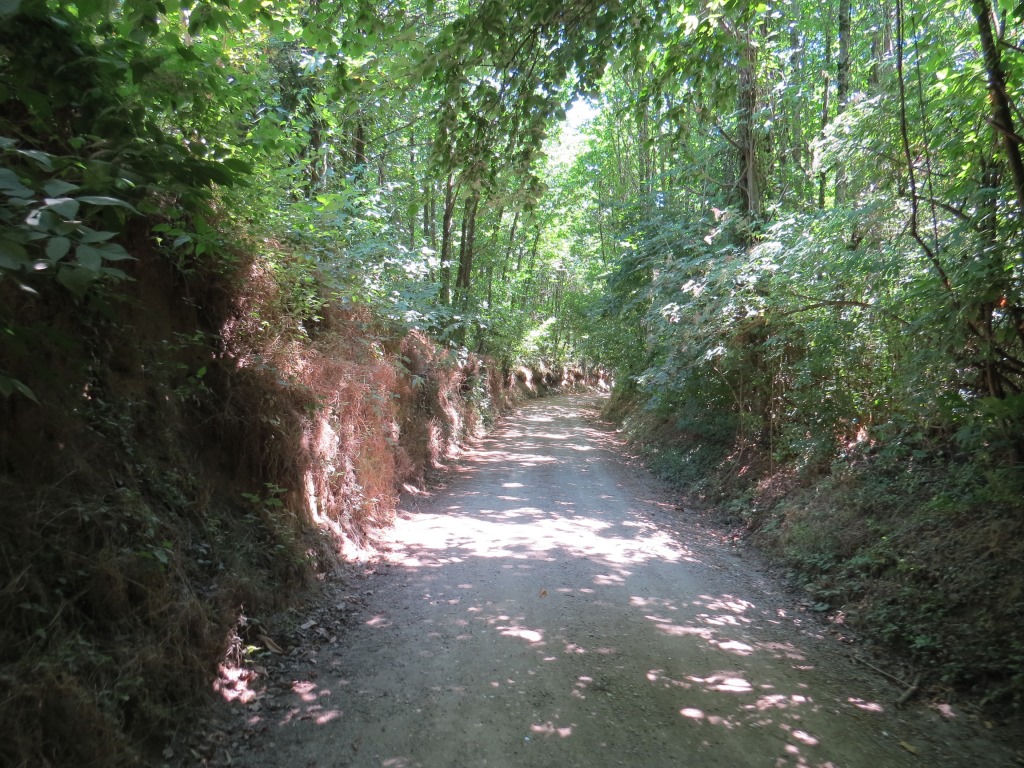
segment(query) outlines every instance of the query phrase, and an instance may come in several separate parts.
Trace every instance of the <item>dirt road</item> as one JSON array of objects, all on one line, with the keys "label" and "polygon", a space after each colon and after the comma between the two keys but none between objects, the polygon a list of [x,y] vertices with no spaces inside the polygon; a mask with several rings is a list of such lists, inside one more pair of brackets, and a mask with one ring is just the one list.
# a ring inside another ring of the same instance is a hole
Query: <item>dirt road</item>
[{"label": "dirt road", "polygon": [[410,502],[390,537],[388,563],[373,566],[374,574],[340,586],[296,628],[296,647],[266,671],[263,693],[240,705],[245,682],[238,681],[239,700],[221,710],[220,740],[207,763],[249,766],[432,768],[492,766],[615,766],[899,768],[903,766],[1015,766],[1012,752],[991,742],[983,724],[950,708],[894,707],[901,690],[848,659],[851,649],[827,632],[734,548],[673,504],[670,495],[640,469],[626,462],[613,434],[593,421],[594,399],[561,396],[528,404],[470,453],[439,491]]}]

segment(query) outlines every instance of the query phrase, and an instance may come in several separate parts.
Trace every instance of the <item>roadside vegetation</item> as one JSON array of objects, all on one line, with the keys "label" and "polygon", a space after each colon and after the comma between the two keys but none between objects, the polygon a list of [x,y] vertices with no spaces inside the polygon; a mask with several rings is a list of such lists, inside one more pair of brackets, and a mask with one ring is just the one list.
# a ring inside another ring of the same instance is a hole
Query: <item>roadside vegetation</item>
[{"label": "roadside vegetation", "polygon": [[1024,305],[1021,224],[1024,201],[1015,92],[1022,73],[1020,9],[990,3],[844,3],[709,4],[688,14],[649,57],[651,69],[608,84],[589,150],[579,161],[579,172],[601,181],[589,219],[617,251],[603,300],[612,333],[605,351],[619,378],[611,413],[623,416],[659,471],[781,561],[819,611],[898,651],[920,669],[936,696],[969,689],[1005,714],[1017,711],[1024,688],[1024,582],[1019,568],[1024,507]]}]

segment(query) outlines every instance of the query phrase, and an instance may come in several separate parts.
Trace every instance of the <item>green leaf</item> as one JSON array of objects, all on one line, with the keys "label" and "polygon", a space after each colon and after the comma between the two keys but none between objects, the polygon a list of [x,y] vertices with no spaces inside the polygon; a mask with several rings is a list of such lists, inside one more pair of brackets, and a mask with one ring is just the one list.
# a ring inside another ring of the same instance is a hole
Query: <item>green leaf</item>
[{"label": "green leaf", "polygon": [[58,271],[58,281],[67,288],[75,295],[80,297],[84,295],[96,277],[96,272],[85,268],[68,265]]},{"label": "green leaf", "polygon": [[11,378],[13,379],[9,379],[15,390],[23,395],[37,404],[40,404],[35,394],[29,387],[19,380]]},{"label": "green leaf", "polygon": [[138,212],[131,204],[117,198],[106,196],[100,196],[86,195],[77,197],[77,201],[99,206],[112,206],[124,208],[136,213]]},{"label": "green leaf", "polygon": [[[31,88],[21,88],[18,93],[20,100],[41,119],[46,120],[52,119],[53,113],[51,98],[47,95]],[[47,171],[52,171],[52,165],[45,153],[37,153],[43,156],[34,158]],[[27,154],[23,151],[15,150],[21,154]]]},{"label": "green leaf", "polygon": [[123,271],[119,269],[110,267],[103,267],[100,271],[103,276],[115,280],[130,280],[132,279]]},{"label": "green leaf", "polygon": [[222,161],[223,165],[233,173],[248,175],[253,173],[253,165],[239,158],[229,158]]},{"label": "green leaf", "polygon": [[52,237],[47,243],[45,250],[47,258],[52,262],[56,262],[63,258],[70,251],[71,241],[68,237]]},{"label": "green leaf", "polygon": [[71,192],[78,190],[79,186],[75,184],[58,179],[52,179],[47,181],[43,185],[43,190],[52,197],[59,197],[64,196]]},{"label": "green leaf", "polygon": [[225,166],[214,163],[207,163],[204,168],[205,174],[211,182],[215,183],[221,186],[232,186],[235,181],[233,173]]},{"label": "green leaf", "polygon": [[10,196],[25,197],[29,197],[33,194],[31,190],[23,184],[15,172],[7,168],[0,168],[0,191],[6,192]]},{"label": "green leaf", "polygon": [[99,231],[83,228],[80,241],[84,243],[93,243],[104,242],[117,235],[117,232],[109,231]]},{"label": "green leaf", "polygon": [[102,251],[90,245],[80,244],[76,250],[76,263],[86,269],[96,272],[102,267],[103,255]]},{"label": "green leaf", "polygon": [[80,207],[78,200],[67,197],[62,197],[58,198],[44,198],[44,207],[54,211],[66,220],[72,220],[76,218]]},{"label": "green leaf", "polygon": [[28,261],[28,255],[25,249],[21,244],[12,242],[9,240],[0,239],[0,268],[12,270],[20,270]]},{"label": "green leaf", "polygon": [[47,153],[37,150],[24,150],[18,149],[17,153],[30,158],[37,162],[44,170],[51,171],[53,170],[52,156]]},{"label": "green leaf", "polygon": [[102,260],[111,261],[119,261],[133,258],[122,246],[112,243],[104,243],[96,245],[82,243],[77,246],[77,253],[79,262],[86,258],[86,262],[82,265],[89,265],[96,264],[97,269]]},{"label": "green leaf", "polygon": [[105,260],[109,261],[134,260],[134,257],[129,254],[125,248],[118,244],[114,243],[102,243],[96,247],[103,252]]}]

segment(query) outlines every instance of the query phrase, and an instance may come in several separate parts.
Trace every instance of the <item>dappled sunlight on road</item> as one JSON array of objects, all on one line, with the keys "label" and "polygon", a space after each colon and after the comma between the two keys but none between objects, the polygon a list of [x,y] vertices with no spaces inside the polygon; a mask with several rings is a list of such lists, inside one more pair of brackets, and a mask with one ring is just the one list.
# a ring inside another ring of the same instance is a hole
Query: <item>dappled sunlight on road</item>
[{"label": "dappled sunlight on road", "polygon": [[[803,651],[786,641],[759,636],[759,630],[779,623],[779,616],[742,593],[688,592],[684,568],[708,571],[700,555],[651,515],[672,505],[636,493],[592,469],[602,460],[609,435],[589,428],[558,426],[542,412],[520,420],[495,439],[502,447],[487,443],[468,457],[458,482],[444,492],[444,502],[407,516],[393,536],[391,560],[406,570],[429,604],[444,612],[431,620],[460,625],[458,637],[495,646],[497,656],[520,659],[520,675],[489,680],[490,695],[522,696],[553,675],[566,681],[564,688],[548,691],[524,740],[599,738],[605,708],[640,704],[661,715],[667,728],[682,729],[674,737],[699,750],[725,749],[716,733],[774,732],[785,748],[776,755],[775,766],[829,766],[809,755],[825,741],[802,721],[822,711],[801,675],[813,670]],[[511,585],[512,595],[489,599],[485,585],[451,584],[464,571],[486,561],[493,575]],[[849,698],[837,701],[851,711],[882,713],[881,704]],[[651,652],[666,654],[666,665],[651,667],[642,663]],[[584,708],[568,719],[569,707],[557,703],[567,697]],[[666,590],[652,594],[651,584]]]},{"label": "dappled sunlight on road", "polygon": [[[587,478],[591,461],[600,461],[610,439],[607,432],[583,426],[556,430],[534,429],[532,425],[549,425],[556,416],[566,416],[566,409],[555,407],[519,420],[516,427],[503,430],[468,455],[461,469],[461,484],[446,491],[443,511],[414,513],[396,529],[392,542],[395,560],[408,567],[440,566],[470,557],[506,558],[551,561],[566,557],[585,557],[615,568],[656,560],[666,562],[695,559],[692,553],[676,538],[642,517],[642,503],[637,502],[633,519],[622,519],[622,504],[631,500],[616,487]],[[540,482],[548,478],[535,476],[535,470],[570,464],[557,483]]]},{"label": "dappled sunlight on road", "polygon": [[483,509],[471,515],[464,515],[456,508],[445,514],[419,514],[404,524],[400,539],[394,539],[397,561],[406,566],[436,566],[470,557],[509,558],[527,560],[552,560],[566,556],[593,558],[607,565],[624,566],[655,560],[670,562],[693,557],[688,551],[666,534],[650,527],[622,531],[622,527],[594,517],[572,516],[531,506],[520,506],[501,509]]},{"label": "dappled sunlight on road", "polygon": [[[705,547],[681,539],[670,519],[674,506],[639,490],[626,471],[609,458],[610,434],[583,424],[575,408],[533,403],[521,416],[470,454],[448,487],[405,513],[388,540],[393,593],[360,617],[360,642],[382,655],[340,674],[293,683],[291,707],[273,721],[278,728],[319,726],[343,729],[354,761],[359,766],[504,765],[773,766],[777,768],[896,768],[905,762],[864,752],[887,709],[863,691],[831,687],[822,679],[809,648],[814,638],[781,632],[789,618],[725,568]],[[352,734],[380,730],[402,734],[378,748]],[[425,739],[444,757],[424,758]],[[332,692],[344,691],[347,705],[339,707]],[[363,748],[380,751],[363,760]]]}]

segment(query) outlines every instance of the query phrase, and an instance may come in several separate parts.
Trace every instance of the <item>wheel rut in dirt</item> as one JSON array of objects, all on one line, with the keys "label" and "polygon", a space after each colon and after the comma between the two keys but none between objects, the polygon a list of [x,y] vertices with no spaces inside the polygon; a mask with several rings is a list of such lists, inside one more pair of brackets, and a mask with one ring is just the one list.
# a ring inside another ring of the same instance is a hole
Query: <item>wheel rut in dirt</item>
[{"label": "wheel rut in dirt", "polygon": [[[845,648],[802,615],[752,563],[672,503],[665,489],[625,458],[614,434],[591,418],[599,401],[588,397],[558,397],[529,403],[466,455],[439,490],[410,502],[388,539],[389,555],[370,578],[338,587],[308,626],[311,638],[269,669],[266,690],[238,712],[240,737],[230,738],[206,762],[254,766],[381,766],[392,768],[471,766],[777,766],[815,766],[836,768],[976,765],[980,749],[987,765],[1011,765],[1013,759],[966,725],[951,724],[932,711],[895,709],[899,691],[848,661]],[[359,614],[341,634],[328,626],[345,611]]]}]

